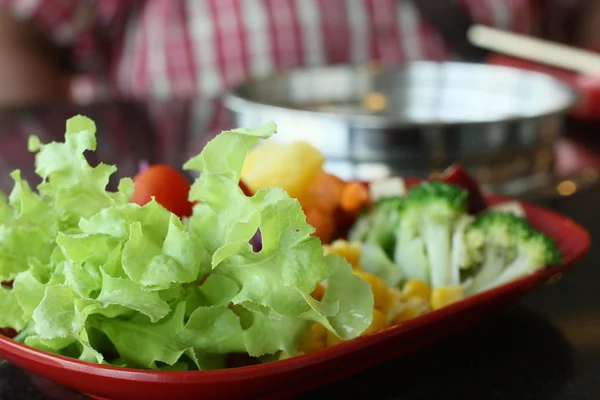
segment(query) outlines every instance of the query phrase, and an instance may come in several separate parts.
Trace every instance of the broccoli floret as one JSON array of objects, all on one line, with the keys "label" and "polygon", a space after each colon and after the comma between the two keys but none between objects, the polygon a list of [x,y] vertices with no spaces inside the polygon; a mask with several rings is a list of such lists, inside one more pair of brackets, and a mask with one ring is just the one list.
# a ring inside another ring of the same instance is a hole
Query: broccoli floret
[{"label": "broccoli floret", "polygon": [[504,284],[542,269],[548,266],[553,266],[560,265],[562,261],[562,255],[555,241],[551,238],[535,230],[530,226],[523,226],[517,233],[517,241],[516,256],[503,270],[496,278],[484,286],[482,290],[487,290],[500,285]]},{"label": "broccoli floret", "polygon": [[399,284],[403,279],[403,274],[399,267],[392,261],[378,244],[372,243],[363,243],[360,260],[360,264],[364,269],[364,270],[377,276],[383,279],[389,287],[393,287]]},{"label": "broccoli floret", "polygon": [[508,213],[497,211],[488,211],[478,217],[474,225],[483,231],[485,238],[485,243],[483,247],[483,261],[480,268],[473,277],[472,281],[466,288],[466,294],[472,295],[509,281],[528,273],[533,272],[546,266],[560,263],[561,255],[553,240],[533,228],[529,223],[526,218]]},{"label": "broccoli floret", "polygon": [[452,261],[452,238],[455,226],[462,217],[466,215],[467,206],[466,201],[468,193],[459,187],[441,182],[434,181],[424,183],[410,190],[405,203],[396,236],[395,262],[402,267],[407,278],[415,278],[427,281],[435,288],[460,284],[460,270]]},{"label": "broccoli floret", "polygon": [[375,244],[381,247],[386,253],[388,257],[392,257],[395,244],[395,231],[400,219],[401,211],[404,204],[404,198],[400,197],[387,197],[378,200],[368,212],[360,216],[349,233],[349,239],[352,241],[358,241]]},{"label": "broccoli floret", "polygon": [[483,231],[474,225],[475,217],[468,215],[464,215],[456,222],[452,238],[452,249],[451,258],[453,269],[465,270],[473,268],[479,265],[483,259],[482,250],[485,240]]},{"label": "broccoli floret", "polygon": [[483,260],[477,272],[472,276],[472,280],[465,290],[468,295],[478,293],[493,280],[496,279],[506,266],[516,256],[517,236],[517,232],[522,232],[527,229],[526,222],[523,218],[507,213],[496,211],[488,211],[477,218],[473,226],[480,230],[485,237],[482,254]]},{"label": "broccoli floret", "polygon": [[392,285],[403,279],[418,279],[427,283],[433,288],[462,285],[469,296],[505,283],[548,266],[560,264],[562,257],[554,241],[531,226],[525,217],[503,211],[489,210],[475,217],[467,213],[467,191],[447,183],[435,181],[424,183],[410,190],[406,198],[392,197],[379,200],[370,211],[363,215],[351,230],[350,239],[374,245],[371,251],[365,251],[364,263],[367,269],[383,277]]}]

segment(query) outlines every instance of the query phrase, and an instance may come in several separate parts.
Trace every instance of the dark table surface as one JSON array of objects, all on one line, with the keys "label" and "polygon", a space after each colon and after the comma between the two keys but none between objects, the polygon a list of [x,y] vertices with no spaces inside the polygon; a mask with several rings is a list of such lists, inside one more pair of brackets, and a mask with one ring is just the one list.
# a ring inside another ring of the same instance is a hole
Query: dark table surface
[{"label": "dark table surface", "polygon": [[[466,331],[448,338],[421,350],[299,397],[303,399],[328,398],[397,399],[413,400],[422,399],[593,400],[600,399],[600,281],[600,250],[593,246],[589,254],[557,284],[543,287]],[[135,172],[138,162],[144,158],[152,162],[159,160],[180,164],[186,157],[185,148],[202,146],[211,135],[203,132],[194,132],[194,126],[185,118],[190,116],[190,104],[168,104],[150,107],[132,104],[76,106],[66,104],[22,110],[0,111],[0,189],[7,190],[6,175],[12,168],[21,168],[25,176],[32,177],[31,156],[26,153],[26,136],[31,133],[41,135],[44,140],[61,139],[66,118],[80,111],[96,120],[99,130],[98,158],[121,167],[121,175],[130,175]],[[79,395],[29,374],[5,362],[0,367],[0,399],[85,399]],[[538,203],[569,216],[589,229],[593,238],[600,234],[600,186],[593,186],[571,196],[537,199]],[[585,157],[600,152],[596,129],[600,130],[600,124],[571,124],[568,132],[587,152]],[[187,143],[163,153],[158,152],[155,131],[159,129],[182,129],[183,123],[187,132]],[[157,107],[170,118],[170,123],[160,122],[147,111]]]}]

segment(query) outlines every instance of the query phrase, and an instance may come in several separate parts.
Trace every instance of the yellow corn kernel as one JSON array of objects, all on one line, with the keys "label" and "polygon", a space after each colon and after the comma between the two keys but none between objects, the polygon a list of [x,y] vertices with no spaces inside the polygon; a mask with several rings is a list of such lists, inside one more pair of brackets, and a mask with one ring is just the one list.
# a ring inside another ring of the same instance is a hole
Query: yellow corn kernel
[{"label": "yellow corn kernel", "polygon": [[321,301],[324,295],[326,287],[324,283],[318,283],[314,290],[311,293],[311,295],[315,300],[320,301]]},{"label": "yellow corn kernel", "polygon": [[405,299],[413,297],[419,297],[425,299],[430,299],[431,295],[431,290],[427,283],[417,279],[411,279],[407,281],[402,290],[402,294]]},{"label": "yellow corn kernel", "polygon": [[326,347],[331,347],[339,344],[343,342],[344,341],[332,332],[331,331],[327,331],[326,336]]},{"label": "yellow corn kernel", "polygon": [[389,290],[389,294],[392,301],[397,302],[402,302],[404,299],[403,293],[397,288],[395,287],[390,287]]},{"label": "yellow corn kernel", "polygon": [[431,305],[434,310],[442,308],[446,306],[464,299],[465,296],[463,287],[459,285],[455,286],[440,287],[434,290],[431,295]]},{"label": "yellow corn kernel", "polygon": [[333,242],[329,245],[324,246],[324,254],[336,254],[344,258],[356,269],[359,265],[362,250],[360,242],[349,242],[344,240],[338,239]]},{"label": "yellow corn kernel", "polygon": [[428,300],[420,297],[412,297],[407,299],[402,308],[394,317],[392,320],[392,324],[398,324],[419,316],[425,314],[431,310],[431,308]]},{"label": "yellow corn kernel", "polygon": [[383,313],[376,309],[373,310],[373,315],[371,323],[367,329],[360,335],[362,336],[376,332],[387,327],[388,326],[387,321],[387,317]]},{"label": "yellow corn kernel", "polygon": [[310,353],[326,348],[327,330],[325,327],[318,323],[314,323],[311,327],[311,329],[306,332],[300,340],[298,346],[298,350],[303,353]]},{"label": "yellow corn kernel", "polygon": [[388,324],[392,321],[395,316],[403,310],[405,301],[401,291],[394,287],[388,289],[390,301],[386,311],[381,310],[387,318]]},{"label": "yellow corn kernel", "polygon": [[389,308],[390,304],[392,300],[389,290],[385,282],[380,278],[372,274],[362,271],[354,271],[354,273],[370,284],[374,297],[374,308],[384,313],[386,313]]}]

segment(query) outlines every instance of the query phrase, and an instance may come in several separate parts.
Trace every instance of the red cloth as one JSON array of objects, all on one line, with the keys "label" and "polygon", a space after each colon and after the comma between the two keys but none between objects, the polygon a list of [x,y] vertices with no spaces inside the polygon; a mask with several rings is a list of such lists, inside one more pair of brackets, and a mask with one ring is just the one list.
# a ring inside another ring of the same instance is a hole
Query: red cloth
[{"label": "red cloth", "polygon": [[[286,68],[344,63],[365,63],[375,59],[387,64],[396,64],[411,60],[443,60],[452,56],[442,38],[420,15],[409,0],[0,0],[0,5],[20,19],[31,20],[57,44],[70,49],[77,68],[81,73],[76,82],[74,96],[94,97],[102,87],[113,97],[147,99],[194,98],[199,100],[185,107],[176,102],[170,107],[150,108],[154,125],[159,128],[153,162],[165,162],[178,166],[186,157],[198,153],[205,143],[224,126],[227,114],[217,98],[229,87],[251,76],[259,76]],[[460,0],[476,21],[520,32],[530,32],[533,0]],[[31,169],[31,159],[24,156],[27,136],[55,126],[52,139],[60,139],[64,122],[49,124],[44,117],[14,128],[14,133],[3,137],[0,152],[0,187],[7,188],[8,172],[16,167]],[[136,145],[121,126],[111,126],[101,137],[106,143],[107,155],[116,156],[120,166],[129,163],[125,158]],[[170,127],[174,114],[190,122],[189,127]]]},{"label": "red cloth", "polygon": [[[6,7],[20,18],[32,20],[59,44],[72,47],[80,69],[96,79],[104,79],[116,95],[146,97],[214,97],[229,87],[251,76],[262,75],[280,69],[302,66],[342,63],[362,63],[373,60],[394,64],[416,59],[442,60],[450,56],[443,39],[419,16],[410,0],[0,0],[0,7]],[[519,32],[531,32],[534,0],[460,0],[461,4],[467,9],[476,21]]]}]

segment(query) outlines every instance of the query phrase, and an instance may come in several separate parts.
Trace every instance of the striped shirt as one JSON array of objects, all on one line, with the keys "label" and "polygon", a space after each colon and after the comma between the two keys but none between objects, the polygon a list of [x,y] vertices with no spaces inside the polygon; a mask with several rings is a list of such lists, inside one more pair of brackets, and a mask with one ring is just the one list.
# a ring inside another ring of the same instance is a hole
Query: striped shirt
[{"label": "striped shirt", "polygon": [[[293,67],[343,63],[363,63],[374,59],[388,65],[413,60],[441,60],[450,57],[448,47],[440,36],[419,14],[410,0],[0,0],[0,6],[8,7],[17,17],[32,20],[58,44],[72,48],[79,70],[107,81],[115,96],[154,98],[191,97],[213,97],[250,76],[258,76]],[[460,0],[475,21],[520,32],[530,32],[534,0]]]},{"label": "striped shirt", "polygon": [[[150,106],[150,116],[157,132],[153,139],[153,153],[144,156],[154,162],[163,162],[178,166],[189,156],[196,154],[211,137],[227,124],[227,114],[218,98],[227,88],[248,78],[294,67],[375,61],[385,64],[398,64],[412,60],[442,60],[453,56],[446,42],[419,14],[410,0],[0,0],[0,7],[4,7],[18,18],[32,21],[58,45],[69,49],[78,75],[75,96],[95,94],[95,90],[81,92],[81,88],[108,88],[111,98],[194,99],[192,103],[168,102]],[[532,32],[536,0],[460,0],[462,5],[475,21],[519,32]],[[49,133],[49,126],[60,126],[64,121],[55,124],[44,120],[58,116],[46,115],[36,119],[24,121],[11,138],[4,137],[0,149],[0,182],[12,168],[31,168],[24,144],[28,133],[42,134],[44,140],[59,140],[60,131]],[[110,132],[104,134],[99,144],[106,146],[104,161],[128,165],[127,174],[132,172],[136,138],[129,137],[122,120],[107,110],[103,120]],[[6,180],[0,186],[7,190]]]}]

